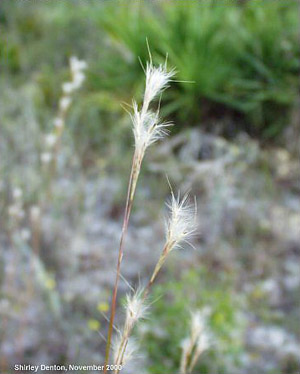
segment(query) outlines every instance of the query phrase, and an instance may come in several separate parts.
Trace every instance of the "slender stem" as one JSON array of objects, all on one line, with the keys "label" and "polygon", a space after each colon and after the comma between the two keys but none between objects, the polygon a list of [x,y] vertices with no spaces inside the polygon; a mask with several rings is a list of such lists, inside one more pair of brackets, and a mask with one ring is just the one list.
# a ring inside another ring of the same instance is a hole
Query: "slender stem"
[{"label": "slender stem", "polygon": [[129,328],[127,332],[122,338],[116,361],[114,363],[117,367],[116,371],[115,369],[115,374],[117,374],[119,371],[118,366],[121,365],[122,365],[124,359],[124,355],[127,347],[130,333],[132,328]]},{"label": "slender stem", "polygon": [[126,203],[125,211],[121,236],[120,241],[118,257],[116,276],[115,281],[112,298],[111,306],[111,310],[107,340],[105,358],[105,364],[104,373],[108,372],[107,371],[106,366],[109,362],[110,349],[111,345],[112,334],[116,309],[116,305],[118,286],[120,275],[121,263],[123,258],[124,246],[124,242],[128,227],[129,219],[133,202],[137,181],[139,174],[142,159],[137,159],[136,153],[134,153],[131,170],[128,187]]},{"label": "slender stem", "polygon": [[[170,250],[172,245],[168,242],[167,242],[164,247],[161,255],[155,267],[151,277],[147,285],[144,290],[142,297],[142,304],[146,300],[149,294],[151,288],[156,278],[156,277],[164,263]],[[124,328],[124,334],[123,334],[118,353],[117,358],[114,364],[117,365],[122,364],[124,356],[127,346],[129,337],[134,326],[134,324],[130,325],[132,326],[126,328],[126,325]],[[117,368],[114,373],[116,374],[120,371]]]},{"label": "slender stem", "polygon": [[143,297],[143,301],[145,301],[155,280],[166,259],[172,247],[172,243],[166,242],[166,244],[164,246],[163,250],[159,259],[155,267],[151,277],[145,289]]}]

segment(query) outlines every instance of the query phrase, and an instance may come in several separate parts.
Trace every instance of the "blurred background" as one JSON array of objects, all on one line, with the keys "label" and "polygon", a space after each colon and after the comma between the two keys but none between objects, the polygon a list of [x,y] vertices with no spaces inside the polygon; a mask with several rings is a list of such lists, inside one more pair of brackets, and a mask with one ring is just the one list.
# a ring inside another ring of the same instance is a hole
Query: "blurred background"
[{"label": "blurred background", "polygon": [[[163,63],[168,53],[168,66],[177,70],[176,80],[162,96],[161,111],[164,118],[174,122],[170,137],[149,149],[143,166],[126,244],[122,275],[132,285],[143,284],[149,277],[160,253],[164,240],[164,202],[170,191],[166,178],[167,174],[175,190],[188,191],[197,198],[198,233],[192,244],[196,247],[173,251],[153,290],[153,303],[149,318],[138,326],[135,334],[140,344],[140,352],[133,364],[135,373],[179,373],[182,339],[187,335],[191,309],[209,307],[208,328],[213,338],[211,347],[201,358],[193,373],[295,374],[299,367],[300,349],[299,308],[300,274],[299,269],[300,245],[299,165],[298,160],[300,111],[299,106],[299,30],[299,1],[233,1],[229,3],[214,1],[100,1],[14,2],[3,0],[0,5],[1,38],[0,42],[1,94],[0,153],[0,268],[0,351],[1,373],[12,373],[14,363],[47,364],[102,364],[105,345],[100,333],[106,335],[107,323],[104,316],[108,311],[114,277],[133,143],[130,119],[123,107],[135,97],[141,103],[144,84],[144,74],[141,64],[148,60],[147,37],[155,64]],[[62,84],[70,79],[69,59],[73,55],[87,63],[85,82],[72,95],[72,102],[62,104]],[[61,130],[59,119],[63,119],[65,125],[56,151],[55,167],[52,159],[53,133]],[[120,285],[120,304],[129,287],[123,279]],[[123,313],[118,309],[117,325],[123,321]]]}]

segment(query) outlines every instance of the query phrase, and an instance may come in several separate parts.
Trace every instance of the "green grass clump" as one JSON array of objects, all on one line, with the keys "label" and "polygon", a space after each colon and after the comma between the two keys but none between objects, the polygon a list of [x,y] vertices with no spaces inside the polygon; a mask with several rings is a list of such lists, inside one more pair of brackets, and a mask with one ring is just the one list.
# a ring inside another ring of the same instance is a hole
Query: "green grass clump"
[{"label": "green grass clump", "polygon": [[220,274],[214,279],[203,267],[187,271],[177,280],[171,280],[155,287],[152,300],[156,300],[151,307],[151,318],[145,322],[140,331],[143,335],[143,347],[148,359],[150,373],[171,372],[177,372],[180,365],[181,351],[181,342],[186,337],[189,327],[190,311],[207,307],[211,310],[207,328],[212,333],[212,347],[202,355],[199,364],[195,369],[195,373],[209,373],[213,372],[220,373],[231,373],[232,368],[238,368],[240,356],[243,349],[242,337],[244,329],[244,323],[240,312],[244,302],[238,297],[233,288],[233,284],[229,276]]},{"label": "green grass clump", "polygon": [[[202,120],[221,117],[228,114],[234,117],[241,115],[243,128],[253,134],[271,137],[279,134],[288,123],[287,115],[297,97],[299,65],[299,46],[298,39],[299,21],[297,16],[299,5],[296,1],[249,1],[242,4],[221,4],[215,1],[195,2],[162,2],[154,4],[132,2],[128,4],[108,6],[98,17],[100,26],[109,34],[116,45],[109,57],[109,66],[105,67],[105,73],[109,77],[107,89],[114,90],[120,87],[127,87],[131,89],[141,89],[133,85],[135,81],[141,82],[139,75],[139,60],[133,56],[140,56],[143,62],[147,53],[144,39],[148,38],[151,49],[158,60],[163,60],[167,51],[170,66],[176,66],[178,73],[176,78],[180,81],[193,81],[194,83],[179,82],[169,94],[169,105],[166,110],[180,120],[181,124],[196,125]],[[101,60],[98,65],[105,66]]]},{"label": "green grass clump", "polygon": [[[39,85],[41,93],[41,113],[53,108],[60,94],[57,90],[57,82],[61,81],[69,56],[75,55],[85,59],[90,66],[87,73],[86,92],[82,93],[81,107],[76,106],[76,112],[72,117],[72,127],[79,138],[83,135],[88,139],[93,139],[92,148],[101,149],[104,132],[106,142],[122,125],[122,111],[119,102],[130,103],[133,96],[140,96],[143,89],[144,75],[140,66],[140,59],[144,64],[148,57],[146,38],[148,39],[155,64],[164,61],[168,52],[168,65],[177,69],[176,82],[166,94],[163,114],[176,122],[176,131],[187,126],[201,126],[210,131],[218,131],[221,126],[225,135],[231,136],[242,130],[260,138],[277,138],[290,123],[290,118],[298,95],[300,46],[298,42],[299,26],[299,2],[294,0],[270,1],[221,2],[212,0],[198,1],[120,2],[100,2],[93,0],[74,4],[69,2],[12,3],[6,0],[0,6],[0,21],[4,36],[0,42],[0,68],[11,77],[10,82],[20,84],[32,81]],[[97,131],[95,124],[100,124],[101,131]],[[219,126],[225,122],[230,125]]]}]

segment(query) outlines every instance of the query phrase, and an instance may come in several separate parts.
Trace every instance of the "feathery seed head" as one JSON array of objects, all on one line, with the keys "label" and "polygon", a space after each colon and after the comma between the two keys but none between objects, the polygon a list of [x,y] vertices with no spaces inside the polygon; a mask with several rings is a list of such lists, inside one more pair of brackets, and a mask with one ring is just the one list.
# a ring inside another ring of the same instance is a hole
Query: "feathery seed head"
[{"label": "feathery seed head", "polygon": [[126,349],[124,352],[123,358],[121,364],[123,365],[128,363],[132,358],[136,356],[138,349],[137,343],[136,343],[134,339],[130,338],[129,339],[127,343]]},{"label": "feathery seed head", "polygon": [[174,249],[176,247],[180,247],[182,244],[184,242],[188,243],[189,238],[194,234],[196,228],[195,225],[195,210],[193,206],[188,201],[188,197],[187,193],[181,200],[179,193],[177,199],[172,192],[171,200],[167,204],[168,209],[169,207],[170,215],[166,223],[166,231],[167,243],[169,244],[170,250]]},{"label": "feathery seed head", "polygon": [[131,329],[138,320],[146,317],[149,306],[148,306],[143,298],[143,289],[139,288],[141,289],[136,290],[133,294],[127,294],[126,299],[125,310],[126,308],[126,322],[125,324]]},{"label": "feathery seed head", "polygon": [[126,343],[126,347],[124,347],[124,341],[121,334],[119,334],[114,342],[112,347],[113,349],[113,361],[115,365],[123,365],[127,363],[135,356],[138,349],[136,342],[133,338],[129,338]]},{"label": "feathery seed head", "polygon": [[211,344],[211,339],[209,334],[204,330],[200,336],[198,337],[196,345],[196,352],[199,355],[205,351],[210,348]]},{"label": "feathery seed head", "polygon": [[191,313],[191,321],[190,332],[192,340],[195,342],[203,333],[207,324],[207,317],[210,312],[208,308],[204,308],[201,310],[197,310]]},{"label": "feathery seed head", "polygon": [[172,192],[170,201],[166,204],[170,212],[165,224],[166,228],[166,240],[163,251],[156,265],[150,281],[153,282],[164,263],[167,257],[171,251],[175,248],[181,247],[184,242],[190,244],[189,240],[195,231],[195,211],[192,205],[188,201],[188,197],[187,193],[181,200],[179,193],[177,199]]},{"label": "feathery seed head", "polygon": [[146,71],[146,85],[145,89],[144,100],[147,105],[158,95],[166,88],[171,79],[175,74],[175,70],[173,69],[168,72],[165,65],[160,64],[157,68],[151,62],[147,62]]},{"label": "feathery seed head", "polygon": [[174,69],[168,72],[165,65],[160,65],[157,67],[153,66],[152,62],[148,62],[146,69],[146,80],[143,104],[140,110],[135,100],[133,103],[133,112],[131,115],[135,140],[136,151],[139,158],[142,159],[147,148],[149,146],[166,135],[168,132],[167,128],[171,123],[161,122],[159,116],[159,110],[153,112],[149,109],[149,105],[154,98],[166,88],[171,78],[175,73]]},{"label": "feathery seed head", "polygon": [[164,137],[168,132],[167,128],[171,124],[166,122],[161,122],[159,117],[158,112],[154,112],[148,111],[144,113],[138,109],[137,103],[134,100],[133,105],[133,113],[131,117],[133,124],[133,130],[135,141],[135,146],[138,154],[142,157],[149,146],[158,140]]}]

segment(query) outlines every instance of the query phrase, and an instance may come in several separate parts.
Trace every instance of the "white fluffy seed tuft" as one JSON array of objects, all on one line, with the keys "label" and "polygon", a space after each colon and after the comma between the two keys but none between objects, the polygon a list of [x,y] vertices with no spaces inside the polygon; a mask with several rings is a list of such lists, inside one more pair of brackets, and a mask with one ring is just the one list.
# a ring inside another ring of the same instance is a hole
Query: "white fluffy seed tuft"
[{"label": "white fluffy seed tuft", "polygon": [[145,300],[143,296],[144,290],[141,288],[132,293],[133,294],[127,294],[126,299],[125,309],[126,311],[126,321],[125,325],[127,325],[127,328],[131,329],[135,325],[137,321],[146,317],[147,315],[148,309],[149,307]]},{"label": "white fluffy seed tuft", "polygon": [[136,102],[134,100],[133,105],[133,114],[131,114],[131,117],[133,125],[133,130],[135,141],[135,147],[138,155],[143,156],[147,148],[152,144],[163,137],[168,134],[168,127],[172,124],[168,122],[161,122],[159,116],[158,112],[146,111],[148,112],[139,111],[138,107]]},{"label": "white fluffy seed tuft", "polygon": [[170,215],[166,222],[166,239],[169,244],[171,250],[177,247],[181,247],[184,242],[190,244],[189,240],[193,235],[195,233],[196,227],[195,210],[194,206],[190,204],[188,200],[189,197],[186,193],[181,200],[179,193],[176,198],[172,192],[171,200],[166,204],[170,212]]},{"label": "white fluffy seed tuft", "polygon": [[174,69],[167,71],[166,66],[161,64],[157,67],[153,66],[152,62],[148,62],[146,68],[146,84],[144,98],[144,103],[147,105],[165,89],[168,85],[171,79],[176,73]]},{"label": "white fluffy seed tuft", "polygon": [[143,103],[140,109],[135,101],[133,101],[133,113],[131,114],[131,118],[133,125],[133,129],[135,141],[135,146],[138,158],[142,159],[147,148],[152,144],[169,133],[167,129],[171,124],[166,122],[162,122],[159,117],[159,109],[155,112],[151,111],[149,107],[152,100],[156,97],[166,88],[171,79],[175,74],[175,70],[167,71],[166,65],[160,65],[157,67],[153,66],[152,62],[148,62],[145,70],[146,79]]}]

